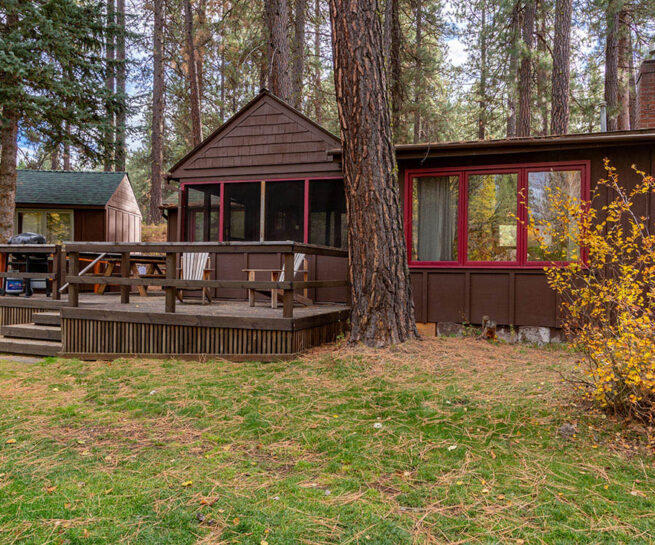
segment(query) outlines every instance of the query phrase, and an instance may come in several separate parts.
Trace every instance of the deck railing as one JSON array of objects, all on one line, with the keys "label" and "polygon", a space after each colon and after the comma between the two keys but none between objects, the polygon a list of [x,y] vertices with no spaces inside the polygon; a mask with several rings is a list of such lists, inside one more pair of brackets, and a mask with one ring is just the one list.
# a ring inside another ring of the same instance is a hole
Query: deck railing
[{"label": "deck railing", "polygon": [[[283,292],[283,318],[293,318],[294,291],[316,288],[348,287],[348,280],[296,280],[294,272],[294,256],[299,252],[307,255],[328,256],[347,258],[347,251],[330,247],[286,241],[280,242],[256,242],[196,243],[173,242],[165,243],[114,243],[92,242],[66,243],[65,248],[68,259],[68,275],[65,280],[69,285],[68,292],[69,306],[78,307],[80,285],[111,285],[120,286],[121,304],[129,304],[131,287],[159,286],[165,290],[165,311],[169,313],[175,312],[177,291],[181,289],[201,290],[205,288],[232,288],[263,291],[279,290]],[[285,281],[221,280],[187,280],[179,279],[177,265],[182,254],[204,252],[218,255],[225,254],[281,254]],[[121,277],[85,276],[80,275],[80,253],[91,254],[121,254]],[[130,277],[130,265],[134,256],[145,254],[165,254],[165,278]]]},{"label": "deck railing", "polygon": [[[63,280],[65,275],[65,255],[61,245],[46,244],[42,245],[35,244],[17,245],[6,245],[0,245],[0,278],[4,286],[4,279],[8,278],[12,278],[24,280],[41,279],[45,279],[51,282],[52,295],[54,299],[60,299],[60,289],[63,284]],[[12,270],[6,272],[7,260],[9,254],[46,255],[49,259],[50,267],[50,272],[28,272]]]}]

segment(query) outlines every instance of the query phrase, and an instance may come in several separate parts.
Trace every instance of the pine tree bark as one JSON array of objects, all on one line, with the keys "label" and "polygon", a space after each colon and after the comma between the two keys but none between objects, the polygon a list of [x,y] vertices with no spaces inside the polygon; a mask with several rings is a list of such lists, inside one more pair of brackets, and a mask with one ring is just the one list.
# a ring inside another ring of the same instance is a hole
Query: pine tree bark
[{"label": "pine tree bark", "polygon": [[151,147],[151,187],[150,210],[150,222],[155,223],[161,222],[162,186],[163,138],[164,98],[165,85],[164,80],[164,0],[153,0],[154,19],[153,42],[153,93],[152,116]]},{"label": "pine tree bark", "polygon": [[293,92],[293,106],[299,110],[302,104],[305,63],[305,45],[307,0],[295,0],[294,29],[293,57],[292,68]]},{"label": "pine tree bark", "polygon": [[401,127],[404,96],[403,97],[402,74],[401,45],[403,40],[402,31],[400,24],[400,13],[399,0],[387,0],[390,6],[389,33],[389,49],[390,73],[391,83],[390,87],[391,97],[391,108],[392,112],[391,117],[393,138],[395,142],[400,142],[402,131]]},{"label": "pine tree bark", "polygon": [[105,84],[108,94],[106,105],[106,120],[104,140],[104,171],[113,171],[114,163],[115,129],[115,111],[113,103],[115,91],[115,31],[114,27],[115,23],[115,0],[107,0],[106,27],[106,45],[105,54],[107,75]]},{"label": "pine tree bark", "polygon": [[56,143],[53,148],[50,155],[50,170],[56,171],[60,170],[60,154],[59,156],[60,148],[60,144]]},{"label": "pine tree bark", "polygon": [[541,121],[538,134],[544,136],[548,134],[549,128],[549,121],[548,102],[547,97],[548,93],[547,84],[549,77],[547,67],[545,60],[548,54],[547,47],[547,41],[548,39],[546,27],[547,13],[548,6],[544,0],[538,0],[538,16],[537,31],[536,35],[537,39],[537,49],[536,80],[536,89],[540,120]]},{"label": "pine tree bark", "polygon": [[522,137],[530,136],[531,132],[531,116],[532,76],[531,72],[532,56],[532,52],[534,40],[534,31],[536,12],[536,0],[525,0],[523,8],[522,42],[523,48],[520,62],[518,83],[519,83],[518,93],[519,97],[517,127],[517,136]]},{"label": "pine tree bark", "polygon": [[406,249],[403,234],[396,164],[392,140],[383,49],[382,26],[375,0],[329,0],[332,35],[335,87],[342,137],[348,222],[349,272],[352,300],[351,341],[380,347],[417,337]]},{"label": "pine tree bark", "polygon": [[125,0],[116,0],[116,21],[117,25],[116,48],[116,59],[117,63],[116,72],[116,92],[118,96],[119,105],[116,113],[116,135],[115,158],[115,167],[117,171],[126,171],[126,123],[127,105],[126,82],[126,58],[125,41],[126,31],[125,8]]},{"label": "pine tree bark", "polygon": [[416,0],[415,5],[416,28],[415,41],[416,46],[415,59],[414,103],[413,143],[419,143],[422,137],[421,109],[422,99],[422,87],[423,79],[422,70],[423,24],[423,0]]},{"label": "pine tree bark", "polygon": [[290,71],[290,48],[288,31],[289,23],[288,5],[287,0],[266,0],[265,12],[268,35],[268,46],[267,51],[269,88],[272,93],[287,103],[292,103],[292,87]]},{"label": "pine tree bark", "polygon": [[630,46],[630,37],[629,14],[628,10],[624,8],[619,13],[618,65],[618,77],[619,81],[618,100],[619,109],[617,116],[617,130],[630,130],[630,60],[632,53]]},{"label": "pine tree bark", "polygon": [[481,26],[479,36],[480,64],[480,75],[478,95],[478,139],[483,141],[486,137],[487,123],[487,31],[487,5],[483,1],[481,9]]},{"label": "pine tree bark", "polygon": [[521,4],[520,0],[516,0],[513,6],[512,10],[510,32],[511,42],[507,83],[508,90],[507,93],[507,107],[508,113],[507,120],[506,137],[511,138],[516,136],[516,129],[517,121],[516,117],[517,111],[517,88],[516,83],[518,76],[519,53],[520,21]]},{"label": "pine tree bark", "polygon": [[17,172],[17,158],[18,148],[17,141],[19,113],[5,106],[2,111],[2,116],[5,120],[0,121],[0,237],[0,243],[6,244],[13,233]]},{"label": "pine tree bark", "polygon": [[568,133],[570,114],[569,96],[570,92],[570,53],[572,9],[572,0],[557,0],[555,10],[555,21],[553,47],[552,95],[551,108],[551,134],[559,135]]},{"label": "pine tree bark", "polygon": [[314,120],[321,125],[322,119],[322,110],[321,106],[322,94],[322,72],[321,43],[321,22],[322,18],[321,9],[321,0],[315,0],[314,9],[314,53],[315,59],[314,82]]},{"label": "pine tree bark", "polygon": [[628,60],[628,69],[629,75],[628,79],[629,91],[629,120],[631,128],[636,128],[636,74],[634,62],[634,44],[632,35],[632,31],[629,27],[628,32],[628,49],[630,53]]},{"label": "pine tree bark", "polygon": [[190,96],[190,103],[192,138],[193,147],[199,145],[202,140],[201,105],[200,87],[198,78],[196,56],[196,51],[194,39],[193,14],[190,0],[184,0],[184,9],[185,29],[187,56],[187,73]]},{"label": "pine tree bark", "polygon": [[605,63],[605,79],[604,96],[607,108],[607,127],[608,131],[615,131],[618,127],[619,95],[619,81],[618,66],[619,56],[618,52],[619,32],[619,10],[618,6],[619,0],[610,0],[607,8],[606,19],[606,40]]}]

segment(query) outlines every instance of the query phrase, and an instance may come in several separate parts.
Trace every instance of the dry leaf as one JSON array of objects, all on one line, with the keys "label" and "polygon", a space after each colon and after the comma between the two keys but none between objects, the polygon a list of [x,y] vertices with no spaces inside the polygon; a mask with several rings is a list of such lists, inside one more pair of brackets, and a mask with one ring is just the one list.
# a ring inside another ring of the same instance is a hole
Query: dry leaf
[{"label": "dry leaf", "polygon": [[14,444],[16,443],[16,439],[11,438],[6,441],[7,444]]},{"label": "dry leaf", "polygon": [[188,487],[192,485],[193,483],[193,481],[191,480],[189,480],[184,482],[180,485],[183,487]]}]

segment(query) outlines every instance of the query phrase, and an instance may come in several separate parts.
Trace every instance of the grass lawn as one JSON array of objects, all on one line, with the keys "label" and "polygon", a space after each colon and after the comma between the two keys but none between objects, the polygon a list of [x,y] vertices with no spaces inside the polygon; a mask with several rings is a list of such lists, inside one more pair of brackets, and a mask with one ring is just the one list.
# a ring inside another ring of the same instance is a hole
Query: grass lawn
[{"label": "grass lawn", "polygon": [[[489,344],[469,339],[435,338],[380,352],[328,346],[297,361],[275,364],[130,360],[87,362],[48,359],[39,364],[0,360],[0,544],[193,544],[247,543],[251,544],[570,543],[649,543],[655,540],[655,475],[652,453],[617,422],[577,407],[559,376],[574,366],[574,356],[565,350]],[[576,424],[579,432],[567,441],[557,431],[566,422]]]}]

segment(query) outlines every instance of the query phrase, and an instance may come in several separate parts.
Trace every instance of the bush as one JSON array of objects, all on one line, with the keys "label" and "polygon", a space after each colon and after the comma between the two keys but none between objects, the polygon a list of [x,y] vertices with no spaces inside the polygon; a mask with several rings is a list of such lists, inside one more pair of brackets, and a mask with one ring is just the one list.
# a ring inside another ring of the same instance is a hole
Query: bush
[{"label": "bush", "polygon": [[544,251],[558,242],[562,247],[577,246],[583,259],[565,265],[553,263],[545,268],[549,283],[561,297],[564,327],[571,339],[584,356],[574,384],[585,396],[608,410],[650,422],[655,415],[655,236],[649,232],[648,218],[639,214],[637,210],[655,196],[655,179],[638,170],[641,180],[636,187],[629,189],[622,187],[615,169],[605,160],[607,177],[599,181],[592,195],[591,203],[573,199],[557,188],[548,189],[552,210],[552,221],[537,224],[532,216],[528,218],[530,232]]}]

